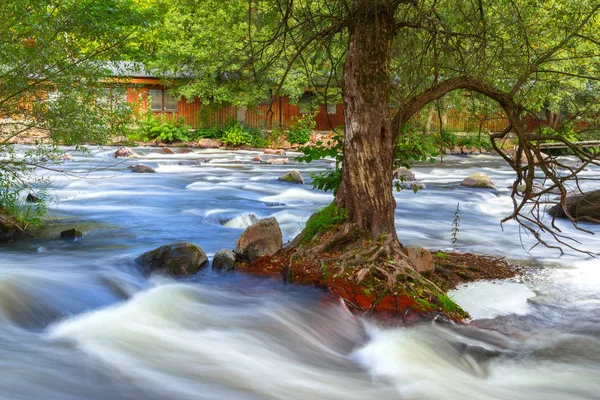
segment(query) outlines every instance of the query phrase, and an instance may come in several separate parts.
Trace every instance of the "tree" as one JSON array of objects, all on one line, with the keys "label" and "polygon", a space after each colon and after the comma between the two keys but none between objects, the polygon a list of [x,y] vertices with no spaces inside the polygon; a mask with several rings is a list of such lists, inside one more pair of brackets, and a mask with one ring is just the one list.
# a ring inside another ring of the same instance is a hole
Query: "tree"
[{"label": "tree", "polygon": [[[23,200],[29,190],[40,190],[32,174],[39,168],[56,168],[65,158],[57,148],[57,144],[80,146],[85,143],[103,143],[107,138],[125,128],[128,124],[130,111],[121,100],[124,87],[113,77],[110,61],[119,60],[127,45],[148,24],[146,12],[131,0],[44,0],[36,1],[6,0],[0,7],[0,156],[0,208],[4,210],[2,218],[23,230],[32,222],[39,223],[45,209],[43,202],[25,207]],[[10,144],[22,137],[37,137],[36,145],[19,152]]]},{"label": "tree", "polygon": [[[514,211],[507,219],[514,219],[543,243],[545,231],[564,244],[566,238],[541,219],[539,197],[532,187],[540,172],[553,183],[543,193],[559,187],[563,203],[566,196],[565,181],[577,178],[578,167],[574,169],[564,165],[569,172],[560,176],[539,151],[539,141],[551,139],[571,143],[560,131],[544,136],[527,132],[524,121],[528,113],[537,113],[550,94],[564,98],[573,88],[594,87],[598,45],[596,30],[600,5],[594,1],[519,1],[449,0],[445,1],[385,0],[357,0],[319,1],[297,0],[249,0],[243,15],[241,2],[235,5],[238,14],[226,12],[228,23],[236,23],[240,33],[234,39],[239,41],[245,31],[244,40],[232,47],[223,44],[220,34],[217,48],[235,49],[235,83],[278,77],[273,93],[278,94],[288,78],[304,70],[309,81],[338,75],[342,64],[341,82],[346,122],[343,143],[343,164],[333,206],[312,217],[305,230],[291,245],[290,269],[294,270],[294,261],[307,257],[324,258],[336,275],[360,282],[373,278],[384,282],[379,292],[397,291],[398,281],[417,280],[430,295],[436,291],[423,277],[418,276],[401,251],[394,224],[395,200],[391,193],[395,145],[406,131],[411,118],[425,106],[456,90],[476,92],[495,101],[510,120],[510,129],[491,136],[494,148],[500,151],[497,142],[512,130],[520,142],[515,156],[500,152],[518,174],[513,187]],[[185,1],[186,8],[211,13],[211,21],[219,30],[218,6],[212,2]],[[572,146],[583,166],[596,161],[595,157]],[[208,77],[218,88],[222,70],[217,68]],[[196,85],[205,82],[207,76],[197,69]],[[324,216],[333,217],[335,224],[322,224]],[[222,65],[229,65],[226,53],[218,62]],[[208,25],[198,30],[213,31],[214,25]],[[193,65],[194,54],[190,54],[188,65]],[[321,227],[315,235],[315,224]]]}]

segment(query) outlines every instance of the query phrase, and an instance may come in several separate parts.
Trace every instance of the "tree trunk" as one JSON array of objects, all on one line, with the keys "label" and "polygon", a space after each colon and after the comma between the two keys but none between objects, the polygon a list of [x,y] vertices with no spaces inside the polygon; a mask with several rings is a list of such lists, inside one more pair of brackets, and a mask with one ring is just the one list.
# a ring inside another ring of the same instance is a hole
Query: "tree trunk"
[{"label": "tree trunk", "polygon": [[396,207],[392,187],[393,161],[393,135],[389,111],[390,75],[390,63],[392,42],[395,34],[392,6],[384,7],[375,5],[369,0],[359,1],[361,12],[349,28],[349,46],[343,74],[343,97],[345,112],[344,158],[341,183],[335,199],[336,205],[345,209],[349,221],[375,238],[381,235],[392,235],[395,239],[394,212]]}]

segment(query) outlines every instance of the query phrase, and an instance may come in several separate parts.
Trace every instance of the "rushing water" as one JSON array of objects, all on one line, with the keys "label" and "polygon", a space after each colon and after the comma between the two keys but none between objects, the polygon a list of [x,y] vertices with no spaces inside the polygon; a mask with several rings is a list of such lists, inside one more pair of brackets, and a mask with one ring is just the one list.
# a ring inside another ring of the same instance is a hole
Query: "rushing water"
[{"label": "rushing water", "polygon": [[[286,239],[292,239],[312,212],[330,202],[333,195],[275,180],[292,167],[251,163],[253,152],[197,151],[167,156],[158,149],[137,149],[141,159],[120,161],[112,158],[113,149],[92,149],[91,154],[76,154],[65,166],[70,175],[47,173],[54,202],[51,207],[52,223],[36,237],[1,246],[0,281],[0,399],[541,399],[600,399],[600,263],[575,252],[560,258],[556,252],[538,247],[527,253],[533,242],[510,223],[501,228],[498,221],[511,210],[508,189],[513,173],[493,156],[450,157],[442,163],[418,166],[414,170],[426,188],[416,195],[407,190],[397,194],[397,228],[402,241],[435,249],[449,249],[451,225],[456,207],[460,202],[459,250],[500,255],[532,265],[522,278],[505,282],[484,282],[463,287],[452,296],[475,317],[470,327],[453,327],[431,324],[407,328],[382,327],[350,314],[343,304],[318,290],[237,273],[221,276],[207,268],[192,278],[176,280],[158,275],[143,277],[131,262],[136,255],[160,245],[181,240],[196,242],[211,256],[221,248],[233,248],[244,227],[263,217],[276,216]],[[461,179],[480,169],[491,176],[499,191],[460,188]],[[600,239],[575,231],[563,222],[560,226],[594,252],[600,250]],[[74,227],[84,232],[84,239],[76,242],[58,240],[59,231]],[[158,174],[132,174],[126,167],[139,161],[156,168]],[[305,175],[331,167],[327,161],[307,165],[293,165]],[[600,234],[597,225],[585,227]]]}]

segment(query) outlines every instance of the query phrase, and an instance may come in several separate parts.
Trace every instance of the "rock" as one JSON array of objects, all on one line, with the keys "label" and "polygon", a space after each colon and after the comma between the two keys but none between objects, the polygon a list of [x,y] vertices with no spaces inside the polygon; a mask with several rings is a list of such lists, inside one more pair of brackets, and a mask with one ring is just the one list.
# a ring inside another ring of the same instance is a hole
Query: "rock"
[{"label": "rock", "polygon": [[401,179],[401,177],[404,177],[404,181],[416,181],[416,177],[412,170],[411,170],[407,168],[401,167],[394,170],[393,174],[393,178],[396,179]]},{"label": "rock", "polygon": [[4,241],[13,239],[20,230],[19,230],[17,226],[17,222],[4,210],[0,207],[0,241]]},{"label": "rock", "polygon": [[285,140],[283,140],[280,147],[285,150],[287,150],[292,149],[292,145],[289,141]]},{"label": "rock", "polygon": [[72,240],[84,238],[82,232],[77,229],[73,228],[68,230],[62,231],[59,236],[63,239],[70,239]]},{"label": "rock", "polygon": [[190,149],[186,149],[188,148],[184,149],[180,149],[176,152],[179,154],[188,154],[194,152]]},{"label": "rock", "polygon": [[[582,194],[574,194],[566,196],[566,209],[573,218],[580,218],[583,220],[590,218],[600,220],[600,189]],[[552,216],[556,216],[558,218],[568,218],[563,207],[559,204],[557,204],[548,211]]]},{"label": "rock", "polygon": [[197,144],[198,148],[202,149],[213,148],[219,148],[224,145],[223,144],[221,140],[217,139],[212,139],[204,138],[199,140]]},{"label": "rock", "polygon": [[174,151],[166,147],[165,147],[161,149],[163,153],[168,154],[175,154]]},{"label": "rock", "polygon": [[291,183],[300,184],[304,184],[304,180],[301,174],[298,170],[293,170],[291,171],[290,171],[278,178],[278,181],[283,181]]},{"label": "rock", "polygon": [[286,154],[285,150],[279,149],[265,149],[264,152],[264,154],[269,154],[282,155],[286,155]]},{"label": "rock", "polygon": [[166,245],[144,253],[137,257],[135,261],[142,269],[149,273],[157,270],[170,275],[183,276],[193,275],[208,263],[208,258],[202,249],[198,246],[189,242],[179,242]]},{"label": "rock", "polygon": [[128,147],[122,147],[115,151],[114,156],[116,158],[123,158],[132,157],[134,156],[134,152]]},{"label": "rock", "polygon": [[31,192],[27,195],[26,200],[26,202],[35,203],[41,202],[42,200],[38,195],[32,192]]},{"label": "rock", "polygon": [[246,259],[251,262],[265,255],[272,255],[282,248],[282,233],[278,223],[274,217],[264,219],[260,219],[257,223],[250,226],[245,230],[236,243],[236,252]]},{"label": "rock", "polygon": [[276,165],[281,165],[288,164],[289,160],[286,158],[274,158],[276,159],[271,159],[267,160],[268,165],[269,164]]},{"label": "rock", "polygon": [[146,165],[142,164],[137,164],[137,165],[130,167],[129,167],[133,173],[156,173],[156,171],[152,168]]},{"label": "rock", "polygon": [[476,172],[463,180],[461,183],[461,186],[477,188],[483,188],[496,189],[495,185],[492,182],[490,177],[484,173],[480,172]]},{"label": "rock", "polygon": [[260,156],[256,156],[251,160],[254,162],[261,162],[263,161],[261,157]]},{"label": "rock", "polygon": [[235,267],[236,255],[234,251],[224,249],[219,251],[214,255],[212,263],[212,269],[221,272],[228,272],[234,270]]},{"label": "rock", "polygon": [[63,160],[67,161],[71,161],[72,159],[72,158],[71,154],[67,153],[64,153],[62,157],[63,159]]},{"label": "rock", "polygon": [[427,250],[423,248],[414,246],[405,247],[401,250],[407,257],[410,263],[415,267],[416,271],[423,275],[431,275],[435,269],[435,267],[432,254]]},{"label": "rock", "polygon": [[[540,182],[534,181],[532,185],[532,192],[534,195],[543,192],[545,189],[544,185]],[[523,184],[518,186],[517,185],[517,190],[521,193],[525,191],[527,185]],[[512,190],[512,185],[511,187],[507,187]]]}]

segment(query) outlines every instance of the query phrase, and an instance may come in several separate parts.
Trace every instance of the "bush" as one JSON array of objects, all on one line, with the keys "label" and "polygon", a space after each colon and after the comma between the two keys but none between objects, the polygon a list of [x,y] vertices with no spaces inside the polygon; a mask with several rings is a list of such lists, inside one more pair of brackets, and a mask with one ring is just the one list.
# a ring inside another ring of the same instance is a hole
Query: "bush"
[{"label": "bush", "polygon": [[227,146],[231,146],[235,147],[243,145],[251,145],[253,142],[253,137],[251,133],[244,126],[237,122],[236,122],[229,125],[226,129],[221,139],[223,143]]},{"label": "bush", "polygon": [[193,140],[197,140],[205,138],[208,139],[221,139],[224,134],[223,130],[213,126],[214,127],[205,127],[196,129],[191,135]]},{"label": "bush", "polygon": [[290,143],[304,144],[308,142],[312,133],[316,126],[315,115],[313,114],[306,114],[301,117],[294,117],[291,122],[289,131],[287,135],[288,139]]},{"label": "bush", "polygon": [[159,139],[163,142],[170,143],[176,141],[184,142],[189,140],[189,135],[190,127],[185,124],[183,117],[176,120],[168,120],[165,115],[161,115],[157,118],[152,113],[148,113],[144,118],[128,137],[129,139],[146,142],[151,141],[155,141]]}]

